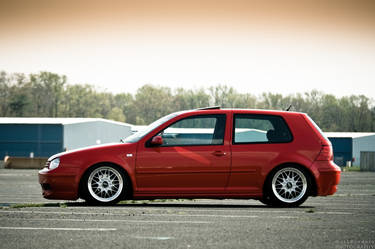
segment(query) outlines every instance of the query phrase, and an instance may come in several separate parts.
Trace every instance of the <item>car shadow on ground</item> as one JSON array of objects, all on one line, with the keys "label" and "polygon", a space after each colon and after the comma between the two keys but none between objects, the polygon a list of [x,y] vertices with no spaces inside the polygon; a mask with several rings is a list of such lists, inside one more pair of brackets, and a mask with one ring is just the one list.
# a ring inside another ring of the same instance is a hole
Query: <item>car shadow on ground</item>
[{"label": "car shadow on ground", "polygon": [[[279,209],[284,207],[275,207],[267,206],[259,202],[259,205],[253,204],[231,204],[225,203],[221,204],[215,203],[211,204],[207,203],[181,203],[181,201],[175,201],[179,203],[152,202],[146,201],[144,202],[140,201],[136,201],[136,203],[121,203],[109,205],[96,205],[92,204],[82,201],[78,202],[72,202],[50,203],[45,203],[40,205],[40,207],[95,207],[122,208],[120,207],[127,208],[131,207],[134,208],[156,207],[159,208],[190,208],[194,209],[198,208],[207,209],[213,208],[232,209],[242,209],[246,208],[253,209]],[[313,208],[315,207],[303,205],[298,207],[292,207],[295,209],[300,209]]]},{"label": "car shadow on ground", "polygon": [[[145,203],[147,204],[118,204],[115,206],[120,207],[161,207],[168,208],[172,207],[177,208],[219,208],[238,209],[249,208],[253,209],[255,208],[262,209],[267,208],[271,209],[280,208],[282,207],[275,207],[267,206],[261,203],[259,203],[259,205],[250,204],[252,205],[241,204],[243,205],[235,204],[213,204],[185,203],[187,204],[182,203],[178,203],[174,204],[172,203],[164,204],[166,203],[155,204],[151,204]],[[295,207],[298,208],[314,208],[310,206],[301,206],[299,207]]]}]

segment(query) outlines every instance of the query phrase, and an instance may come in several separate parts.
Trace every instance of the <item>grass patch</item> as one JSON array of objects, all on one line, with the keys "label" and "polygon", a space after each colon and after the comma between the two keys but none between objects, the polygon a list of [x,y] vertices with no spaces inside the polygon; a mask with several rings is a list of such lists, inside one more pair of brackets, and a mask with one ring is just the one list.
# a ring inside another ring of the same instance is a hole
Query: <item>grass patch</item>
[{"label": "grass patch", "polygon": [[361,171],[359,166],[354,166],[350,167],[343,167],[343,172],[357,172]]},{"label": "grass patch", "polygon": [[155,199],[151,200],[124,200],[119,202],[118,204],[137,204],[149,204],[156,203],[173,202],[182,202],[187,200],[194,201],[194,199]]},{"label": "grass patch", "polygon": [[11,208],[19,208],[17,209],[24,208],[43,207],[58,207],[65,208],[69,206],[69,203],[19,203],[15,204],[12,204],[8,207]]},{"label": "grass patch", "polygon": [[138,200],[124,200],[117,203],[118,204],[146,204],[150,201]]},{"label": "grass patch", "polygon": [[67,208],[68,206],[68,204],[66,203],[61,203],[60,202],[59,207],[63,208]]},{"label": "grass patch", "polygon": [[45,204],[43,203],[21,203],[19,204],[14,204],[10,205],[10,208],[22,208],[37,207],[45,207]]},{"label": "grass patch", "polygon": [[148,204],[160,202],[165,202],[169,200],[165,199],[156,199],[154,200],[123,200],[118,203],[119,204]]}]

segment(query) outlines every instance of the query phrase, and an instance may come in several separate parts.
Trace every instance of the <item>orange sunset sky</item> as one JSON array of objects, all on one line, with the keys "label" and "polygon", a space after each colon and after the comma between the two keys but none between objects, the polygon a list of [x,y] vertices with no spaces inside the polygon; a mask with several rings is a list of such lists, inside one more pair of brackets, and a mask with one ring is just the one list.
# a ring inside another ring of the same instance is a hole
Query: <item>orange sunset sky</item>
[{"label": "orange sunset sky", "polygon": [[240,0],[212,1],[158,1],[114,1],[0,0],[0,69],[10,73],[16,72],[29,73],[48,71],[67,75],[69,83],[89,83],[112,92],[135,92],[138,87],[148,83],[172,87],[198,88],[219,84],[231,85],[240,92],[259,94],[263,92],[272,92],[285,94],[308,91],[315,89],[340,96],[354,94],[364,94],[375,99],[375,1],[348,1],[344,0],[308,1],[244,1]]}]

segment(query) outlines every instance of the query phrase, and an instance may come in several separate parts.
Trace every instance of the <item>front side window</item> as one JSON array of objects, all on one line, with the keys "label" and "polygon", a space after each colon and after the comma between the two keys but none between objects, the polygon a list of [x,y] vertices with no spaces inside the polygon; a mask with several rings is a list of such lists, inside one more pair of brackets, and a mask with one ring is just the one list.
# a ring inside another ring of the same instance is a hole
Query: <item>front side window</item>
[{"label": "front side window", "polygon": [[286,124],[284,120],[280,116],[266,115],[257,115],[239,114],[234,115],[234,131],[233,142],[234,144],[247,143],[283,143],[292,141],[292,136],[289,129]]},{"label": "front side window", "polygon": [[159,135],[161,135],[163,139],[163,146],[178,146],[201,145],[219,145],[223,144],[225,129],[225,123],[226,117],[223,113],[218,115],[203,115],[195,116],[187,118],[180,120],[163,130]]}]

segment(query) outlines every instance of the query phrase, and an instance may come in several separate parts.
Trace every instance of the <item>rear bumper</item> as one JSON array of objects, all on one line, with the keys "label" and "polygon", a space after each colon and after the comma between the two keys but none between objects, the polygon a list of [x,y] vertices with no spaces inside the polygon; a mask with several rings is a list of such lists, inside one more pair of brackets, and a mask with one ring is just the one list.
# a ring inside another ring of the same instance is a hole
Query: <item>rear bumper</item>
[{"label": "rear bumper", "polygon": [[73,168],[69,169],[66,169],[63,171],[59,169],[60,168],[50,171],[46,168],[39,171],[39,183],[41,184],[43,197],[47,199],[77,200],[78,198],[78,188],[77,177],[78,169]]},{"label": "rear bumper", "polygon": [[338,185],[340,181],[341,171],[340,167],[339,167],[332,161],[315,161],[313,165],[313,167],[315,170],[316,174],[317,194],[318,196],[322,196],[333,195],[337,190]]}]

